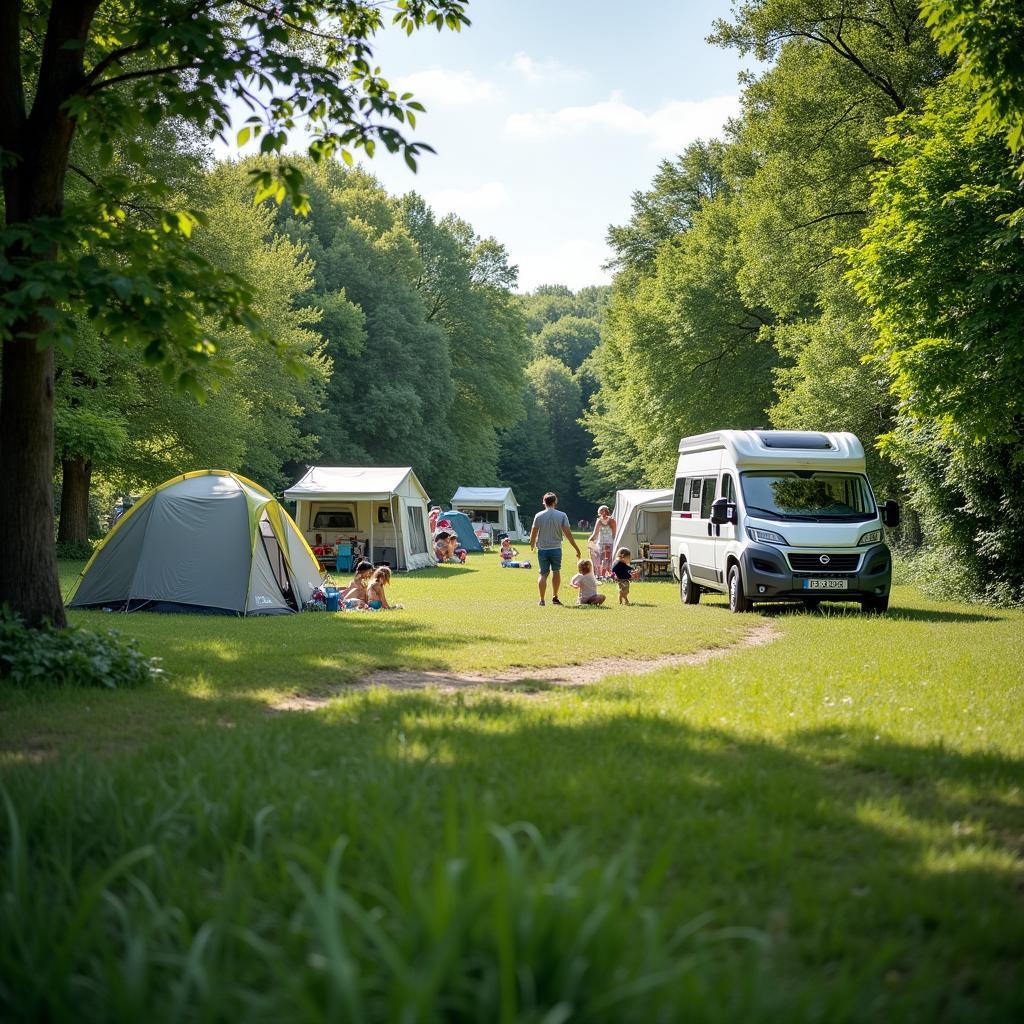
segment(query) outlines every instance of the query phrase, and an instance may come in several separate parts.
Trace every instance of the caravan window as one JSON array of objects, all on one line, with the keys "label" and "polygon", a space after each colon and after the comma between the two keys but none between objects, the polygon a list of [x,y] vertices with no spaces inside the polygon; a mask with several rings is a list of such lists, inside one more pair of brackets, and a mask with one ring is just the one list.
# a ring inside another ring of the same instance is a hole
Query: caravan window
[{"label": "caravan window", "polygon": [[508,510],[507,513],[507,529],[511,532],[518,532],[516,511]]},{"label": "caravan window", "polygon": [[710,515],[711,505],[714,500],[717,480],[714,476],[692,478],[690,481],[689,498],[688,506],[681,510],[690,512],[693,518],[709,519]]},{"label": "caravan window", "polygon": [[687,493],[689,482],[689,478],[681,477],[676,480],[673,498],[672,507],[674,511],[686,511],[688,507],[687,500]]},{"label": "caravan window", "polygon": [[356,528],[356,521],[353,510],[349,508],[321,510],[315,513],[311,529],[318,530],[350,530]]},{"label": "caravan window", "polygon": [[427,542],[422,508],[418,506],[408,507],[409,528],[408,545],[410,554],[419,554],[427,552]]},{"label": "caravan window", "polygon": [[703,486],[700,509],[700,518],[705,520],[710,518],[712,504],[714,500],[717,481],[715,477],[705,477],[703,480]]},{"label": "caravan window", "polygon": [[497,524],[499,523],[499,513],[497,509],[488,509],[478,510],[462,509],[471,520]]},{"label": "caravan window", "polygon": [[377,524],[392,524],[392,513],[389,505],[379,505],[377,509]]}]

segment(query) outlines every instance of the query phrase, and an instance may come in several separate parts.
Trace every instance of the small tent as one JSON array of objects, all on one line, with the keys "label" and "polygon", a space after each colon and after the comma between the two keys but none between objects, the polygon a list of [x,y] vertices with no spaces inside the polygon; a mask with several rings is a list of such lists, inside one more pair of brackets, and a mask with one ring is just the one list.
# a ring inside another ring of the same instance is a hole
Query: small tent
[{"label": "small tent", "polygon": [[460,546],[470,553],[483,553],[483,546],[475,533],[469,518],[465,513],[455,510],[451,511],[444,512],[439,516],[438,523],[439,529],[441,521],[445,521],[450,524],[449,528],[456,536]]},{"label": "small tent", "polygon": [[436,565],[429,534],[428,513],[429,497],[411,467],[311,467],[301,479],[283,494],[286,499],[296,501],[296,523],[309,544],[357,541],[370,554],[372,562],[389,564],[393,569],[410,570]]},{"label": "small tent", "polygon": [[671,509],[673,490],[669,489],[639,489],[621,490],[617,492],[613,514],[617,525],[617,531],[613,542],[615,551],[623,547],[628,547],[636,558],[643,544],[655,544],[666,545],[670,544]]},{"label": "small tent", "polygon": [[452,509],[465,512],[473,523],[484,522],[489,524],[492,532],[495,536],[505,533],[513,540],[521,541],[525,539],[517,502],[510,487],[470,487],[460,486],[453,497],[451,504]]},{"label": "small tent", "polygon": [[272,495],[248,479],[227,471],[205,470],[176,476],[147,494],[120,517],[90,559],[72,593],[69,607],[108,607],[126,611],[141,610],[231,613],[242,615],[285,614],[303,609],[321,580],[318,564],[294,523]]}]

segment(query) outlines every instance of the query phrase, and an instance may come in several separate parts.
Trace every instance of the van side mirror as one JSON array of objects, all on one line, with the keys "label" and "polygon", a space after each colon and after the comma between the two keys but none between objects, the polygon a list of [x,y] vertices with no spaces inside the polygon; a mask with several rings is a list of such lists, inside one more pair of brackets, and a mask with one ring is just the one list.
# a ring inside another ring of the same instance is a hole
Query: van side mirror
[{"label": "van side mirror", "polygon": [[894,528],[899,525],[901,516],[899,503],[891,498],[882,503],[880,510],[880,515],[883,525],[887,527]]},{"label": "van side mirror", "polygon": [[736,514],[736,505],[724,496],[714,500],[711,506],[710,519],[711,523],[717,525],[724,525],[735,522]]}]

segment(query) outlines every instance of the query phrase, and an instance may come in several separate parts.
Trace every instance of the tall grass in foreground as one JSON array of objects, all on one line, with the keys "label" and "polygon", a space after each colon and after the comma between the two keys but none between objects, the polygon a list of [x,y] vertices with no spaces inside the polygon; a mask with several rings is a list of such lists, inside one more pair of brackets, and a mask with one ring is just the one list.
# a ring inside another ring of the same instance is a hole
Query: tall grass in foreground
[{"label": "tall grass in foreground", "polygon": [[[0,689],[0,1021],[540,1021],[999,1024],[1022,1019],[1024,772],[1024,616],[1019,612],[935,603],[900,588],[891,615],[874,618],[832,605],[815,614],[774,608],[736,622],[718,601],[684,609],[670,584],[646,584],[632,609],[537,608],[526,578],[484,568],[401,580],[407,612],[385,617],[303,616],[265,622],[126,615],[119,623],[171,669],[170,682],[128,690]],[[610,678],[584,688],[476,688],[457,693],[342,690],[316,713],[267,714],[273,696],[330,687],[379,664],[474,669],[616,653],[729,644],[743,628],[771,616],[780,638],[696,665]]]},{"label": "tall grass in foreground", "polygon": [[[736,1020],[758,1005],[762,1020],[770,1005],[759,968],[766,938],[754,930],[722,926],[709,913],[681,922],[657,904],[667,862],[661,858],[641,874],[633,845],[604,862],[587,852],[576,834],[550,845],[531,824],[487,825],[479,815],[463,822],[450,803],[437,821],[396,816],[384,792],[363,793],[358,833],[331,830],[332,813],[298,836],[294,816],[268,803],[257,809],[237,788],[215,802],[194,787],[169,800],[177,782],[166,774],[149,793],[111,786],[111,777],[78,767],[57,784],[55,812],[22,820],[4,791],[3,927],[0,931],[0,1014],[8,1021],[328,1020],[332,1021],[645,1022],[678,1020],[682,1007],[699,1008],[701,1019]],[[75,813],[83,797],[103,816]],[[115,858],[115,850],[127,835],[139,843]],[[423,827],[436,827],[435,842],[421,843]]]}]

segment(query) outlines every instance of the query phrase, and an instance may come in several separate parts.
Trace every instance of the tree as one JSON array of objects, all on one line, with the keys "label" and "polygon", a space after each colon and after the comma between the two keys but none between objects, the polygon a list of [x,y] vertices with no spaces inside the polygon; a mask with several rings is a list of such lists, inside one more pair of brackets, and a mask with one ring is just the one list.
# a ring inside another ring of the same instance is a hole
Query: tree
[{"label": "tree", "polygon": [[619,269],[652,270],[659,246],[679,236],[692,226],[694,215],[703,205],[728,188],[728,183],[724,169],[726,143],[717,139],[696,141],[674,160],[662,160],[648,191],[635,191],[632,196],[632,214],[628,224],[608,227],[608,241],[615,254],[611,264]]},{"label": "tree", "polygon": [[[276,342],[273,348],[241,329],[222,334],[219,348],[229,365],[203,403],[163,382],[157,368],[143,366],[128,347],[103,343],[88,322],[83,322],[73,348],[57,353],[56,390],[56,440],[62,468],[61,506],[58,541],[81,545],[87,540],[89,489],[94,469],[124,491],[150,487],[177,473],[209,466],[244,472],[272,489],[284,485],[283,465],[310,457],[315,439],[300,429],[299,416],[318,411],[329,366],[321,354],[322,340],[313,329],[320,316],[302,301],[311,284],[312,269],[302,249],[274,232],[272,210],[252,205],[240,168],[228,164],[192,183],[196,201],[209,216],[210,226],[196,242],[207,261],[221,272],[236,268],[253,292],[253,307]],[[282,360],[289,360],[301,373],[281,373]]]},{"label": "tree", "polygon": [[304,426],[319,435],[318,450],[330,464],[349,465],[370,461],[395,465],[413,464],[431,492],[448,485],[434,474],[454,461],[448,418],[456,394],[448,338],[442,324],[429,318],[428,299],[420,288],[425,268],[416,242],[404,221],[401,203],[386,193],[371,175],[333,165],[303,164],[312,212],[306,217],[298,216],[286,205],[279,209],[280,224],[293,240],[303,245],[314,261],[314,285],[309,301],[328,310],[322,329],[332,365],[323,412]]},{"label": "tree", "polygon": [[527,346],[522,317],[513,294],[517,279],[517,268],[509,264],[507,251],[496,240],[479,238],[468,223],[450,215],[438,221],[420,197],[412,193],[401,200],[404,221],[418,247],[424,271],[416,285],[426,301],[427,320],[442,327],[446,334],[455,396],[446,416],[451,449],[431,473],[435,494],[451,495],[460,482],[472,481],[484,486],[498,483],[498,431],[515,423],[522,415],[521,393]]},{"label": "tree", "polygon": [[[670,179],[662,168],[652,188],[658,199],[635,204],[639,212],[629,226],[610,235],[610,242],[627,245],[604,325],[602,345],[596,357],[602,386],[584,420],[594,437],[596,479],[589,474],[587,489],[592,495],[622,486],[663,485],[670,481],[680,436],[728,426],[753,427],[763,424],[773,396],[771,372],[779,359],[763,335],[773,322],[770,309],[744,300],[737,279],[743,266],[738,241],[738,183],[726,165],[726,149],[698,143],[694,148],[700,159],[683,154]],[[683,228],[680,234],[666,235],[667,226],[651,224],[650,209],[674,209],[672,223]],[[653,230],[654,262],[634,259],[645,247],[641,235]],[[707,154],[717,153],[720,164],[716,171],[708,167]],[[674,203],[665,190],[682,189]],[[622,466],[633,466],[632,476],[623,479]]]},{"label": "tree", "polygon": [[[421,107],[408,96],[399,96],[373,67],[370,40],[384,23],[379,6],[366,0],[275,0],[275,4],[206,4],[191,0],[111,0],[41,0],[28,6],[13,0],[0,6],[0,146],[5,218],[0,313],[3,362],[0,395],[0,474],[19,500],[4,503],[0,516],[0,603],[8,602],[30,622],[64,622],[53,548],[52,494],[54,346],[72,341],[76,311],[85,311],[104,339],[139,344],[148,360],[164,365],[169,378],[198,393],[206,371],[217,366],[217,338],[208,328],[259,330],[248,287],[237,277],[216,273],[187,240],[203,218],[185,210],[159,209],[148,219],[127,217],[123,197],[140,183],[111,165],[115,140],[178,117],[224,135],[233,98],[254,109],[238,140],[260,133],[263,153],[279,154],[300,122],[309,131],[311,155],[320,160],[361,147],[370,156],[378,142],[403,154],[412,166],[424,147],[401,134]],[[428,23],[458,30],[467,20],[460,0],[401,0],[394,20],[408,32]],[[283,159],[253,171],[258,199],[290,196],[300,210],[306,208],[301,171]],[[64,203],[72,145],[95,156],[104,173],[90,176],[93,192],[82,201]],[[143,189],[152,207],[167,197],[161,182],[148,181]]]},{"label": "tree", "polygon": [[500,483],[512,488],[518,500],[528,508],[539,508],[542,494],[551,489],[562,495],[571,482],[559,477],[558,460],[553,440],[550,420],[538,401],[532,387],[524,386],[521,396],[524,414],[518,422],[499,435],[499,463]]},{"label": "tree", "polygon": [[552,356],[576,372],[596,347],[600,339],[600,324],[596,318],[567,314],[552,322],[546,323],[540,331],[533,339],[534,357]]},{"label": "tree", "polygon": [[1024,255],[1017,232],[1001,223],[1020,203],[1017,175],[999,128],[979,129],[976,121],[977,97],[952,80],[933,91],[922,114],[899,117],[877,147],[888,168],[876,178],[872,204],[876,214],[853,255],[853,282],[872,311],[877,337],[873,360],[888,373],[900,418],[884,441],[916,485],[916,502],[936,538],[954,553],[960,563],[975,566],[975,582],[992,596],[1015,601],[1024,598],[1024,354],[1024,329],[1018,312],[1024,303]]},{"label": "tree", "polygon": [[[956,74],[965,88],[976,96],[975,125],[1003,133],[1010,151],[1019,159],[1024,157],[1024,20],[1018,0],[924,0],[921,13],[944,54],[954,55],[958,63]],[[1020,159],[1019,173],[1024,178],[1024,159]]]}]

